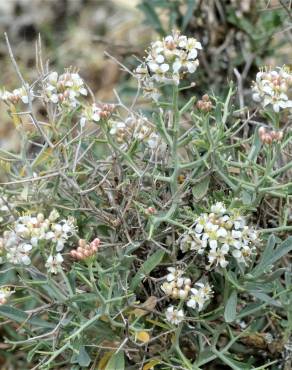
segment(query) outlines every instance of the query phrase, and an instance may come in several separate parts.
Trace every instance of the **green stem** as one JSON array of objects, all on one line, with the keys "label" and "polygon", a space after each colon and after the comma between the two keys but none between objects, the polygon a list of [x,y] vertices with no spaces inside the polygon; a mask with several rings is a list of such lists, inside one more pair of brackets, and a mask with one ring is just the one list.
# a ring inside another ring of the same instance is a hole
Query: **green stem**
[{"label": "green stem", "polygon": [[178,108],[178,87],[174,85],[173,90],[173,133],[172,154],[172,158],[174,170],[173,171],[171,185],[171,189],[172,195],[173,197],[176,193],[178,188],[178,183],[177,181],[179,165],[178,152],[178,142],[179,124],[179,120],[180,116]]},{"label": "green stem", "polygon": [[288,231],[292,230],[292,226],[282,226],[280,227],[264,229],[259,230],[258,232],[262,234],[267,233],[272,233],[277,232]]},{"label": "green stem", "polygon": [[94,276],[92,267],[92,263],[91,262],[88,266],[89,272],[90,281],[93,287],[94,291],[98,297],[98,298],[103,306],[104,305],[106,304],[106,300],[105,299],[102,295],[98,289],[96,285],[96,280]]}]

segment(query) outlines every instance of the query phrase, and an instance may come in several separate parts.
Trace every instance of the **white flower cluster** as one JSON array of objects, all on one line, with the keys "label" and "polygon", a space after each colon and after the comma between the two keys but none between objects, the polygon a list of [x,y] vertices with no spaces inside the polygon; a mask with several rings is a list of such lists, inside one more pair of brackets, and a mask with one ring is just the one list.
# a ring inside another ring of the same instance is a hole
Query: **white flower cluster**
[{"label": "white flower cluster", "polygon": [[0,250],[4,256],[6,254],[6,260],[13,264],[19,264],[28,265],[31,263],[30,256],[32,249],[38,246],[39,242],[44,241],[49,241],[55,244],[56,251],[61,251],[63,248],[66,242],[76,230],[73,217],[56,222],[59,217],[58,211],[53,210],[47,219],[41,213],[36,216],[25,215],[18,218],[15,223],[12,229],[4,232],[2,238],[0,238]]},{"label": "white flower cluster", "polygon": [[186,299],[188,296],[189,292],[191,289],[191,279],[183,276],[184,275],[184,271],[180,269],[177,269],[173,267],[170,267],[167,269],[169,272],[166,277],[166,281],[162,284],[161,288],[166,295],[174,299]]},{"label": "white flower cluster", "polygon": [[177,32],[173,32],[173,34],[168,36],[161,40],[152,43],[147,53],[145,60],[136,70],[137,77],[141,80],[142,84],[146,91],[152,91],[154,95],[158,93],[155,87],[155,82],[178,85],[182,77],[188,73],[193,74],[196,70],[199,64],[197,57],[198,53],[197,49],[202,49],[201,43],[194,38],[189,38]]},{"label": "white flower cluster", "polygon": [[152,149],[156,149],[158,145],[163,145],[160,136],[155,132],[147,119],[143,117],[136,117],[132,114],[123,121],[114,121],[111,126],[110,133],[111,135],[115,136],[118,143],[123,143],[127,144],[132,142],[134,140],[143,141],[148,147]]},{"label": "white flower cluster", "polygon": [[292,87],[292,74],[290,70],[284,66],[276,70],[266,71],[261,71],[257,73],[255,81],[252,88],[254,101],[259,102],[264,106],[272,105],[274,111],[278,112],[282,109],[288,108],[292,108],[292,101],[291,97]]},{"label": "white flower cluster", "polygon": [[21,101],[23,102],[21,103],[28,104],[29,102],[29,98],[27,92],[28,89],[29,90],[30,96],[30,97],[32,101],[34,97],[32,88],[30,91],[28,86],[27,84],[26,88],[23,86],[19,88],[15,89],[11,92],[4,90],[0,95],[1,100],[8,104],[16,104]]},{"label": "white flower cluster", "polygon": [[257,232],[252,228],[246,225],[245,219],[239,214],[237,210],[227,210],[222,202],[218,202],[211,207],[211,213],[207,214],[202,214],[196,219],[192,230],[183,235],[179,240],[180,247],[183,252],[190,250],[196,251],[198,254],[207,255],[209,263],[207,270],[213,265],[219,265],[224,269],[229,263],[226,258],[233,256],[238,262],[247,264],[252,254],[256,254],[256,246],[259,242]]},{"label": "white flower cluster", "polygon": [[[184,276],[184,271],[173,267],[169,267],[168,270],[169,273],[165,276],[166,280],[161,286],[162,291],[168,296],[173,299],[179,299],[183,301],[187,300],[186,305],[191,308],[198,310],[196,311],[201,311],[205,303],[209,300],[212,295],[212,291],[211,287],[208,283],[198,282],[195,283],[192,289],[192,282],[190,278]],[[179,310],[174,308],[173,306],[169,306],[166,312],[166,316],[167,320],[176,325],[183,320],[184,317],[183,310]]]},{"label": "white flower cluster", "polygon": [[83,80],[78,73],[74,72],[70,72],[69,70],[59,76],[57,72],[52,72],[47,76],[43,82],[43,92],[46,100],[52,103],[56,104],[58,103],[62,105],[67,106],[71,108],[75,108],[79,104],[78,99],[81,95],[86,96],[87,94],[87,90]]}]

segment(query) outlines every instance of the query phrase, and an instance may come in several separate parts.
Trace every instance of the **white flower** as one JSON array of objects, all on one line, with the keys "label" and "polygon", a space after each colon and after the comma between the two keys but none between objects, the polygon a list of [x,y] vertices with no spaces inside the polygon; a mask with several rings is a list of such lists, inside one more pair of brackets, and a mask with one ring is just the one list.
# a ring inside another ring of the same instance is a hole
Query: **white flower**
[{"label": "white flower", "polygon": [[102,108],[96,104],[95,103],[89,106],[84,109],[83,114],[83,118],[86,120],[95,122],[99,122],[101,119]]},{"label": "white flower", "polygon": [[191,296],[189,300],[187,302],[187,306],[191,308],[196,309],[200,312],[202,310],[205,303],[209,300],[212,295],[212,291],[211,286],[207,283],[197,282],[196,285],[200,288],[192,288],[191,291]]},{"label": "white flower", "polygon": [[160,136],[155,133],[151,133],[151,134],[147,140],[146,142],[149,147],[149,148],[154,149],[156,149],[161,141]]},{"label": "white flower", "polygon": [[169,306],[166,311],[165,316],[166,314],[166,319],[172,324],[177,325],[183,321],[184,319],[184,313],[182,309],[179,310],[174,308],[174,306]]},{"label": "white flower", "polygon": [[51,229],[51,230],[46,233],[45,238],[48,240],[52,240],[55,244],[56,242],[56,251],[61,251],[64,247],[65,243],[74,233],[76,228],[75,227],[72,219],[66,219],[68,220],[63,220],[56,224],[52,224]]},{"label": "white flower", "polygon": [[123,134],[126,128],[126,124],[123,122],[114,122],[110,130],[110,134],[113,135],[118,135],[116,136]]},{"label": "white flower", "polygon": [[52,212],[51,210],[51,213],[50,213],[48,218],[50,222],[53,222],[57,220],[60,216],[57,210],[55,208]]},{"label": "white flower", "polygon": [[0,305],[5,304],[7,303],[7,299],[15,292],[13,291],[8,287],[0,287]]},{"label": "white flower", "polygon": [[199,64],[198,60],[193,61],[185,60],[179,60],[179,59],[173,63],[173,69],[174,73],[177,73],[181,71],[182,70],[186,70],[191,74],[195,72]]},{"label": "white flower", "polygon": [[204,229],[204,228],[206,225],[208,221],[208,215],[206,214],[202,214],[196,221],[195,232],[201,234]]},{"label": "white flower", "polygon": [[52,227],[52,231],[50,231],[46,234],[46,238],[47,240],[51,240],[56,243],[56,249],[58,252],[62,250],[64,247],[65,242],[67,238],[67,234],[63,232],[63,229],[61,224],[54,224]]},{"label": "white flower", "polygon": [[201,291],[194,288],[191,289],[191,294],[192,294],[190,298],[187,302],[187,306],[194,309],[198,309],[198,311],[201,311],[203,308],[205,301],[205,297],[199,292]]},{"label": "white flower", "polygon": [[28,265],[31,263],[30,256],[29,258],[29,253],[32,249],[32,245],[28,244],[20,244],[13,247],[9,248],[6,255],[7,261],[13,264]]},{"label": "white flower", "polygon": [[229,250],[229,246],[226,244],[224,244],[221,248],[213,247],[211,245],[211,249],[208,255],[208,258],[210,265],[215,264],[217,267],[218,263],[222,268],[224,268],[228,265],[228,261],[226,261],[225,256],[228,254]]},{"label": "white flower", "polygon": [[173,267],[169,267],[166,269],[170,272],[169,273],[166,277],[167,281],[170,282],[174,280],[182,279],[183,280],[182,278],[183,272],[184,274],[183,270],[177,269]]},{"label": "white flower", "polygon": [[238,217],[233,221],[234,223],[234,228],[235,230],[242,229],[245,225],[245,220],[244,218],[239,216],[240,217]]},{"label": "white flower", "polygon": [[184,289],[180,289],[178,293],[178,297],[183,300],[187,298],[189,291]]},{"label": "white flower", "polygon": [[51,72],[48,76],[47,79],[50,83],[51,84],[56,84],[58,80],[58,73],[55,71]]},{"label": "white flower", "polygon": [[60,268],[63,261],[64,261],[62,256],[60,253],[56,253],[58,254],[54,256],[52,255],[50,255],[47,260],[45,266],[50,273],[57,274],[59,269]]},{"label": "white flower", "polygon": [[211,206],[211,212],[221,215],[225,213],[226,211],[225,205],[221,202],[219,202],[215,203],[215,204]]},{"label": "white flower", "polygon": [[232,254],[235,259],[239,262],[246,264],[247,264],[247,262],[251,257],[253,253],[254,255],[254,247],[251,248],[251,247],[247,245],[243,245],[241,249],[236,249],[232,251]]},{"label": "white flower", "polygon": [[174,281],[170,282],[164,282],[161,286],[162,291],[167,295],[170,296],[172,295],[174,288],[175,290],[176,285]]},{"label": "white flower", "polygon": [[180,249],[184,252],[191,250],[197,251],[199,254],[203,254],[205,249],[207,245],[207,241],[201,239],[202,234],[199,234],[191,231],[183,235],[179,242],[180,246]]}]

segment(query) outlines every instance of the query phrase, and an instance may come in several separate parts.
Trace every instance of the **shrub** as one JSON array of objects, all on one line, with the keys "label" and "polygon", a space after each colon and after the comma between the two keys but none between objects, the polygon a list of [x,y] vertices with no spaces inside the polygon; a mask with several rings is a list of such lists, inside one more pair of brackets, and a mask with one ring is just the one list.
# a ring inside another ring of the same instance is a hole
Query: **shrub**
[{"label": "shrub", "polygon": [[[195,81],[202,46],[198,40],[174,33],[151,44],[142,63],[131,73],[138,83],[137,94],[129,108],[116,93],[116,103],[98,103],[77,70],[70,68],[60,73],[51,70],[42,62],[40,47],[37,53],[38,79],[30,84],[24,81],[8,43],[10,55],[20,80],[20,87],[11,92],[3,90],[1,95],[22,142],[19,154],[0,150],[5,178],[2,182],[1,209],[2,215],[0,312],[7,351],[2,355],[22,368],[59,369],[63,368],[134,369],[198,369],[224,365],[233,369],[276,369],[287,360],[289,355],[291,275],[285,259],[292,248],[291,237],[286,238],[289,229],[289,204],[291,185],[287,179],[291,163],[287,154],[291,137],[288,125],[291,108],[292,71],[285,67],[260,70],[252,87],[256,108],[250,113],[247,107],[237,108],[234,96],[237,89],[232,82],[224,99],[205,90],[202,97],[195,95],[186,78]],[[140,92],[148,101],[146,110],[138,107]],[[189,88],[192,96],[186,101],[183,92]],[[40,106],[43,113],[42,118],[36,111]],[[17,347],[17,358],[12,356]]]}]

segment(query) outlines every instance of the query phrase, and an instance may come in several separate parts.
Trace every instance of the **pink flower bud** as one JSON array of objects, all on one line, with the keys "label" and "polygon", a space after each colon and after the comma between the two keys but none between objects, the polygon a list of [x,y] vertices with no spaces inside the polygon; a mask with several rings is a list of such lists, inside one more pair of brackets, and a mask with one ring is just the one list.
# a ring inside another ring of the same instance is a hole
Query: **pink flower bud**
[{"label": "pink flower bud", "polygon": [[90,244],[90,245],[94,245],[94,246],[98,247],[100,243],[100,239],[99,238],[95,238]]},{"label": "pink flower bud", "polygon": [[84,254],[80,252],[78,252],[76,253],[76,257],[79,261],[80,260],[84,259]]},{"label": "pink flower bud", "polygon": [[89,249],[87,249],[83,251],[84,256],[87,257],[91,256],[92,253],[91,252]]},{"label": "pink flower bud", "polygon": [[156,209],[153,207],[148,207],[145,212],[147,215],[152,215],[156,213]]},{"label": "pink flower bud", "polygon": [[270,144],[271,144],[273,140],[270,134],[266,134],[265,137],[265,143]]},{"label": "pink flower bud", "polygon": [[79,239],[78,244],[80,247],[85,247],[86,245],[86,241],[83,239]]},{"label": "pink flower bud", "polygon": [[72,250],[71,249],[70,254],[72,258],[77,258],[77,254],[76,250]]},{"label": "pink flower bud", "polygon": [[266,132],[266,131],[264,127],[260,127],[258,130],[259,136],[263,136]]},{"label": "pink flower bud", "polygon": [[284,136],[282,131],[279,131],[277,136],[277,140],[280,141],[283,139],[283,135]]},{"label": "pink flower bud", "polygon": [[91,248],[93,252],[97,252],[98,248],[98,246],[96,245],[92,245]]}]

